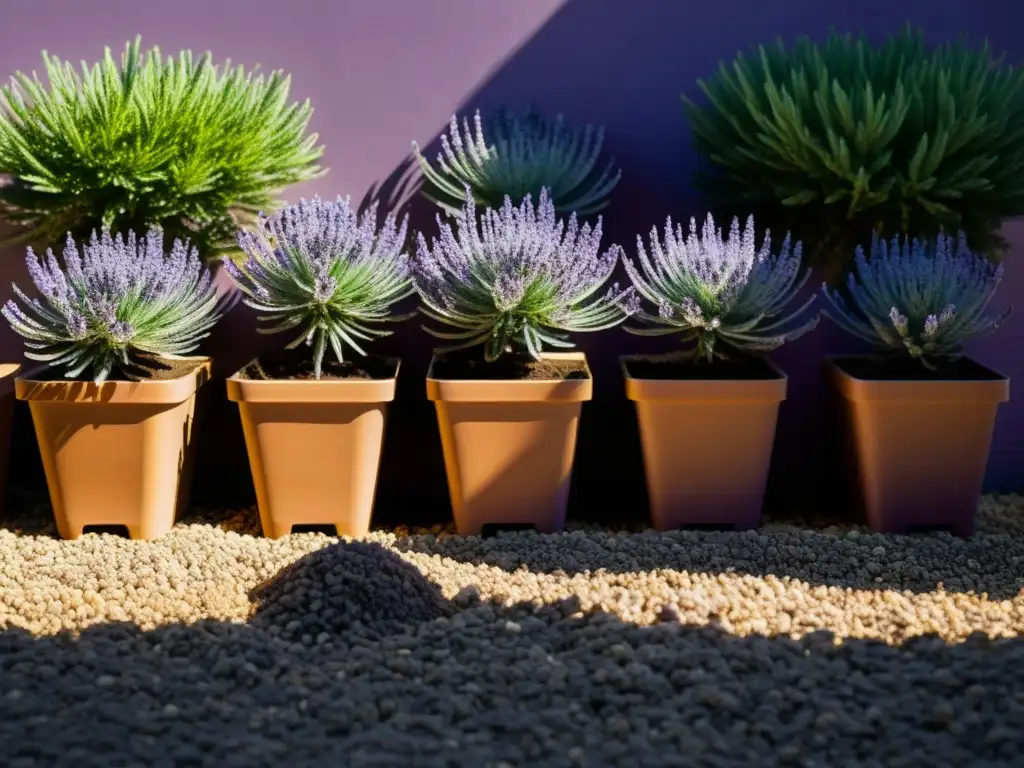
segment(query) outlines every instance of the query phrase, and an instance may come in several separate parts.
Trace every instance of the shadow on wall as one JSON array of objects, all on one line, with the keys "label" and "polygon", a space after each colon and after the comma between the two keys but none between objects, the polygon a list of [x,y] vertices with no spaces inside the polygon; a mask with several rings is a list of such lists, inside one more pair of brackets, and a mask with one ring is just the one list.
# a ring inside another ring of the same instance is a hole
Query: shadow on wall
[{"label": "shadow on wall", "polygon": [[[374,205],[378,207],[378,219],[382,221],[386,214],[391,213],[400,221],[410,213],[422,187],[422,172],[411,154],[384,180],[371,186],[364,195],[358,207],[360,217]],[[407,246],[411,249],[415,247],[415,233],[427,227],[422,226],[410,226]]]},{"label": "shadow on wall", "polygon": [[336,761],[346,765],[527,763],[632,766],[758,764],[778,760],[810,765],[864,764],[967,765],[983,761],[1008,765],[1024,748],[1020,695],[1024,682],[1021,639],[994,640],[977,634],[954,646],[934,637],[917,637],[898,647],[856,639],[837,644],[829,631],[800,638],[732,635],[718,628],[668,622],[640,628],[605,612],[582,613],[575,598],[546,605],[482,603],[469,593],[450,602],[417,569],[378,545],[355,543],[329,546],[305,557],[251,594],[253,610],[247,625],[208,620],[145,631],[130,623],[106,623],[54,636],[35,636],[17,627],[0,631],[0,684],[4,705],[0,736],[7,764],[102,766],[134,761],[153,765],[314,766]]},{"label": "shadow on wall", "polygon": [[[605,244],[619,243],[632,253],[636,236],[662,224],[669,213],[677,220],[707,213],[688,187],[695,165],[679,95],[697,92],[696,79],[710,75],[720,61],[753,44],[807,34],[821,38],[830,25],[882,37],[908,21],[923,26],[933,41],[969,32],[974,40],[988,35],[997,51],[1020,43],[1010,35],[1005,3],[993,0],[966,5],[955,0],[905,0],[901,3],[793,1],[783,16],[770,6],[745,0],[731,0],[699,7],[656,0],[566,0],[533,35],[512,53],[452,110],[461,115],[502,106],[535,105],[547,114],[563,113],[570,124],[594,123],[606,128],[606,151],[615,157],[625,173],[605,214]],[[583,407],[572,504],[591,520],[645,517],[646,498],[633,405],[626,400],[616,360],[620,353],[657,351],[658,343],[616,330],[577,339],[595,375],[595,401]],[[375,351],[404,358],[396,398],[389,412],[375,521],[426,523],[449,520],[450,512],[434,408],[425,397],[424,379],[434,342],[414,319],[375,346]],[[775,505],[813,509],[835,493],[822,449],[828,438],[821,421],[820,356],[851,343],[827,323],[775,356],[790,377],[790,394],[780,413],[778,442],[770,484],[770,498]],[[216,381],[210,383],[211,410],[199,440],[194,499],[200,504],[237,506],[255,501],[236,407],[227,402],[222,379],[262,352],[278,347],[286,339],[256,335],[254,313],[240,305],[218,327],[202,351],[217,359]],[[435,234],[435,207],[416,192],[418,171],[407,158],[364,196],[364,205],[373,200],[409,211],[411,229]],[[1017,438],[1024,409],[1011,403],[1002,408],[989,475],[989,487],[1010,490],[1024,487],[1024,457]],[[1011,340],[1024,337],[1024,312],[1015,315],[991,345],[979,347],[979,360],[1012,376],[1024,375],[1024,365]],[[26,484],[43,487],[26,407],[19,405],[16,424],[13,475]],[[1013,295],[1024,274],[1011,257],[1003,295]],[[443,119],[433,137],[415,135],[430,160],[437,155]],[[432,46],[453,44],[464,33],[454,16],[448,29],[454,40],[433,40]],[[418,17],[412,12],[394,17],[394,24],[416,26]],[[336,183],[347,162],[332,161]],[[14,336],[2,327],[0,343]],[[327,126],[320,126],[326,143],[331,144]],[[409,78],[430,77],[413,69]],[[405,112],[391,115],[400,124]]]},{"label": "shadow on wall", "polygon": [[[933,41],[968,33],[976,40],[988,34],[996,51],[1012,42],[1002,35],[994,2],[975,6],[969,13],[954,3],[906,2],[869,9],[861,3],[821,4],[800,0],[784,18],[747,0],[728,0],[707,14],[650,0],[569,0],[506,62],[457,107],[459,116],[506,106],[536,106],[549,115],[564,113],[572,124],[594,123],[606,129],[605,151],[616,157],[625,172],[604,215],[604,244],[619,243],[632,256],[635,240],[671,215],[676,222],[708,212],[688,186],[696,166],[679,97],[682,92],[697,93],[697,79],[711,75],[720,59],[730,59],[737,51],[780,35],[789,41],[803,34],[821,38],[832,25],[882,38],[909,21],[924,26]],[[595,377],[595,401],[585,406],[580,431],[571,507],[593,521],[646,518],[647,501],[634,407],[626,400],[617,362],[618,354],[663,351],[660,340],[637,338],[620,330],[576,336],[579,348],[586,352]],[[812,514],[845,493],[829,421],[822,418],[827,403],[820,368],[823,355],[861,353],[863,345],[826,320],[815,331],[773,355],[789,376],[788,398],[782,403],[767,500],[768,507]],[[411,322],[393,338],[394,348],[414,357],[403,371],[406,387],[399,387],[407,433],[393,420],[378,493],[384,509],[407,509],[421,498],[437,499],[431,508],[442,509],[446,501],[434,415],[421,393],[431,341]],[[1013,426],[1024,419],[1024,407],[1002,407],[986,489],[1007,491],[1024,487],[1024,454]],[[994,341],[983,340],[976,346],[979,359],[1015,378],[1024,368],[1010,340],[1024,337],[1024,315],[1017,314]],[[1007,230],[1013,248],[1000,301],[1018,293],[1024,274],[1013,258],[1024,252],[1024,226]],[[432,235],[435,207],[419,195],[411,203],[414,224]],[[423,151],[432,162],[440,149],[439,133]],[[813,275],[804,295],[820,290],[821,278]],[[685,54],[680,55],[680,38],[686,41]],[[387,480],[401,475],[403,484]],[[627,282],[623,269],[616,279]]]}]

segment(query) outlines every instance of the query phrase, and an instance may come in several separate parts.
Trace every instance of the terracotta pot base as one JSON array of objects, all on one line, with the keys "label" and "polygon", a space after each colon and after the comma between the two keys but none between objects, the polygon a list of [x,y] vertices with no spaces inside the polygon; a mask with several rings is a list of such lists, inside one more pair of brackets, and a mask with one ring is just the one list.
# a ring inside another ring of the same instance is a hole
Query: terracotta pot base
[{"label": "terracotta pot base", "polygon": [[858,358],[836,356],[824,362],[826,376],[835,393],[840,419],[850,449],[851,473],[867,521],[873,530],[890,533],[911,533],[921,530],[943,529],[962,537],[973,533],[998,406],[1009,399],[1009,379],[993,370],[989,379],[956,381],[874,380],[856,378],[842,368],[843,360]]},{"label": "terracotta pot base", "polygon": [[388,403],[393,400],[399,363],[393,359],[395,378],[379,379],[254,380],[235,375],[227,380],[228,398],[238,404],[265,537],[278,538],[290,534],[295,525],[333,525],[340,536],[364,537],[370,529]]},{"label": "terracotta pot base", "polygon": [[[435,379],[433,361],[427,377],[427,394],[436,406],[454,519],[459,535],[479,535],[487,528],[531,526],[544,534],[558,531],[564,526],[581,404],[592,397],[592,380],[588,370],[586,378],[557,380],[453,380]],[[583,353],[541,355],[551,361],[577,361],[585,365]]]},{"label": "terracotta pot base", "polygon": [[736,380],[726,379],[640,379],[630,376],[630,362],[656,362],[672,360],[672,356],[629,356],[621,358],[628,398],[636,403],[653,528],[664,531],[694,526],[711,526],[745,530],[759,526],[780,403],[786,397],[787,376],[771,363],[766,363],[765,372],[773,378]]},{"label": "terracotta pot base", "polygon": [[39,446],[58,532],[64,539],[77,539],[89,526],[124,526],[132,539],[157,539],[171,529],[188,493],[181,470],[191,466],[196,392],[209,377],[210,361],[206,358],[188,358],[194,365],[192,371],[176,379],[106,382],[101,384],[37,378],[45,368],[32,371],[15,381],[17,399],[28,401]]}]

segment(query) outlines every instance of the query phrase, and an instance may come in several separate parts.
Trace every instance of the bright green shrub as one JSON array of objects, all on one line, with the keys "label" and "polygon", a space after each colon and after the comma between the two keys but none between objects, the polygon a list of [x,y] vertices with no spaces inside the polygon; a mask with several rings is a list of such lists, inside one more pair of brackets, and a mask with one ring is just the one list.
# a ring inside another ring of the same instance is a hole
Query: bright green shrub
[{"label": "bright green shrub", "polygon": [[12,177],[14,182],[0,187],[0,214],[19,225],[12,240],[53,242],[69,232],[80,238],[106,226],[115,231],[143,231],[157,225],[172,237],[189,237],[205,258],[233,248],[236,228],[254,223],[256,212],[278,207],[275,197],[282,187],[320,175],[317,135],[305,133],[311,113],[309,103],[288,103],[289,79],[276,72],[258,76],[226,63],[222,70],[211,63],[210,53],[195,59],[189,50],[163,60],[157,47],[142,56],[138,39],[127,45],[119,67],[108,48],[102,62],[89,67],[83,62],[81,71],[43,52],[48,86],[35,75],[17,74],[10,85],[0,89],[0,174]]}]

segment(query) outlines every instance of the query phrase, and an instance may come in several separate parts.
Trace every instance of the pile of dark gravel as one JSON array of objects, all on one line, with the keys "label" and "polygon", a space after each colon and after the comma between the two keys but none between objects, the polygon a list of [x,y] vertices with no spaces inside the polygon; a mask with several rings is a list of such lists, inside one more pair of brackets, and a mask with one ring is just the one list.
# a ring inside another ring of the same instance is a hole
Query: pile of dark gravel
[{"label": "pile of dark gravel", "polygon": [[253,613],[249,623],[276,637],[308,643],[310,638],[337,638],[349,633],[374,641],[390,634],[397,634],[416,624],[443,617],[450,613],[452,607],[442,596],[438,586],[426,580],[420,571],[379,544],[358,541],[335,543],[305,556],[253,590]]}]

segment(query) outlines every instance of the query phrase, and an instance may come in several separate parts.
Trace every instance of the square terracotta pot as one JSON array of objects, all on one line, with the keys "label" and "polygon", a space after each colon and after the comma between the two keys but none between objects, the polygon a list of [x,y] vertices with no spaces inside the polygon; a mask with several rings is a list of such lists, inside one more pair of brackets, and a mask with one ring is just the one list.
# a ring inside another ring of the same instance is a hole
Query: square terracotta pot
[{"label": "square terracotta pot", "polygon": [[825,376],[837,396],[839,423],[844,433],[837,438],[847,442],[859,499],[871,528],[879,532],[908,533],[918,529],[940,528],[965,537],[973,533],[998,407],[1009,399],[1009,378],[997,372],[978,365],[987,376],[972,380],[887,380],[858,378],[842,368],[844,361],[859,360],[859,356],[834,356],[824,360]]},{"label": "square terracotta pot", "polygon": [[[436,405],[452,508],[459,535],[480,535],[484,526],[531,526],[541,532],[556,532],[564,526],[582,402],[592,399],[592,377],[588,367],[585,378],[552,380],[445,380],[434,377],[435,355],[427,375],[427,396]],[[586,363],[585,353],[551,353],[542,355],[542,359]]]},{"label": "square terracotta pot", "polygon": [[744,380],[695,379],[635,379],[630,373],[630,362],[663,360],[657,356],[627,356],[620,359],[626,383],[626,396],[636,404],[652,523],[657,530],[671,530],[690,525],[723,525],[739,530],[757,527],[760,523],[780,404],[786,397],[787,377],[775,364],[764,360],[771,378]]},{"label": "square terracotta pot", "polygon": [[369,532],[381,455],[387,407],[394,398],[399,361],[390,357],[395,375],[387,379],[261,380],[243,378],[244,368],[227,380],[228,399],[238,403],[263,530],[266,537],[277,538],[289,534],[295,525],[334,525],[339,535],[358,537]]},{"label": "square terracotta pot", "polygon": [[39,378],[45,367],[35,369],[15,379],[16,397],[29,403],[58,531],[63,538],[77,539],[88,525],[124,525],[133,539],[152,539],[163,535],[173,527],[178,509],[184,505],[188,492],[187,481],[194,451],[193,430],[197,390],[210,378],[209,357],[167,358],[191,366],[177,378],[95,383]]}]

